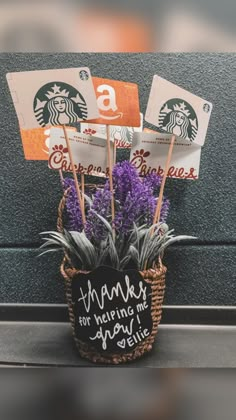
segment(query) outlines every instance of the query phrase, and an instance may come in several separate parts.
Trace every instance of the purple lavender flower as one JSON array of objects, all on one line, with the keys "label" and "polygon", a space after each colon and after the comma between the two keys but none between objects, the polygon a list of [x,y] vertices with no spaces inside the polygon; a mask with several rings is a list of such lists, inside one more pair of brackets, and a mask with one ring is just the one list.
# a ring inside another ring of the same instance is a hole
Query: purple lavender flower
[{"label": "purple lavender flower", "polygon": [[170,203],[169,199],[164,198],[162,204],[160,217],[160,221],[162,222],[166,222],[167,220],[167,218],[169,213]]},{"label": "purple lavender flower", "polygon": [[[116,212],[115,221],[115,225],[117,232],[126,235],[132,229],[134,221],[138,225],[146,224],[150,226],[153,222],[153,220],[157,203],[157,191],[161,183],[161,178],[155,174],[152,174],[142,179],[138,175],[137,170],[128,162],[122,162],[115,166],[113,173],[115,192],[115,197],[119,202],[119,208]],[[164,200],[163,202],[161,214],[161,221],[165,221],[168,213],[169,205],[168,201]]]},{"label": "purple lavender flower", "polygon": [[[143,178],[140,178],[136,169],[130,162],[125,161],[115,165],[113,172],[114,192],[116,203],[116,208],[114,224],[117,234],[127,235],[133,227],[134,222],[139,226],[143,224],[149,226],[153,223],[158,197],[158,193],[161,182],[161,178],[154,173]],[[83,231],[83,227],[82,218],[75,187],[73,179],[67,177],[64,182],[64,189],[70,188],[66,203],[66,207],[68,218],[68,223],[67,230]],[[108,180],[103,188],[97,190],[93,197],[91,209],[103,217],[110,222],[111,220],[111,194]],[[87,209],[85,232],[88,238],[97,244],[107,236],[107,229],[99,218],[94,213]],[[162,205],[160,221],[165,222],[167,218],[169,209],[169,200],[164,199]]]},{"label": "purple lavender flower", "polygon": [[[162,180],[162,178],[155,173],[153,173],[143,178],[143,184],[147,186],[149,189],[150,196],[152,195],[152,198],[150,197],[148,206],[149,208],[147,223],[149,226],[153,221],[153,220],[155,213],[158,197],[154,198],[155,195],[158,196],[159,190]],[[170,202],[168,199],[164,198],[162,204],[161,212],[160,217],[160,222],[166,222],[168,216],[170,204]]]},{"label": "purple lavender flower", "polygon": [[[91,209],[107,220],[109,220],[111,212],[111,194],[109,184],[107,181],[103,189],[98,189],[94,196],[93,200],[93,204]],[[86,221],[85,232],[88,238],[91,239],[93,238],[96,243],[104,239],[107,235],[107,229],[102,222],[95,214],[88,210],[88,213]]]},{"label": "purple lavender flower", "polygon": [[70,189],[67,196],[66,203],[67,222],[65,226],[67,230],[72,231],[76,231],[80,232],[83,230],[83,226],[82,217],[80,206],[78,200],[77,194],[74,181],[72,178],[65,178],[64,181],[64,190]]},{"label": "purple lavender flower", "polygon": [[64,178],[63,183],[63,187],[65,192],[68,188],[69,188],[73,186],[73,187],[75,186],[74,181],[72,178],[66,177],[68,178]]},{"label": "purple lavender flower", "polygon": [[122,161],[124,162],[118,163],[114,166],[113,173],[113,180],[115,199],[119,201],[120,205],[123,206],[126,200],[128,193],[131,192],[137,183],[140,183],[140,179],[138,175],[138,173],[134,166],[127,161]]},{"label": "purple lavender flower", "polygon": [[162,178],[155,173],[152,173],[143,178],[143,184],[150,188],[154,191],[155,189],[159,188],[161,184]]}]

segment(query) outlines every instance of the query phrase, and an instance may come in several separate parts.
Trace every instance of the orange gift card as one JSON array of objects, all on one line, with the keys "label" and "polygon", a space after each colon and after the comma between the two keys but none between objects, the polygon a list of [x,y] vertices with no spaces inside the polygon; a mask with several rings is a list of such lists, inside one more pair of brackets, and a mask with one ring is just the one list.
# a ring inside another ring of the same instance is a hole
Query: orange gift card
[{"label": "orange gift card", "polygon": [[139,102],[138,85],[133,83],[112,80],[92,77],[96,94],[100,118],[96,119],[90,120],[91,123],[100,124],[121,126],[138,127],[140,126],[140,109]]},{"label": "orange gift card", "polygon": [[[50,129],[44,128],[36,128],[31,130],[20,129],[21,136],[24,153],[26,160],[43,160],[47,161],[49,154],[49,149]],[[76,128],[71,127],[67,127],[67,131],[68,130],[76,131]]]},{"label": "orange gift card", "polygon": [[37,128],[30,130],[20,129],[21,136],[23,148],[24,150],[25,159],[28,160],[48,160],[48,153],[47,138],[48,138],[47,134],[45,134],[46,129],[44,128]]}]

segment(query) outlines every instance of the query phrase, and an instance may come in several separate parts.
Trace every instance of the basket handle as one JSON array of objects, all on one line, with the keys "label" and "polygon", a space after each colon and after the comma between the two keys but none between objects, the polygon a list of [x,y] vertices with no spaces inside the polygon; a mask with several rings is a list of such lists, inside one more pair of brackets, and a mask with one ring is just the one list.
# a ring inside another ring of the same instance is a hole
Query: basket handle
[{"label": "basket handle", "polygon": [[162,259],[159,255],[158,262],[158,266],[162,271],[163,268]]},{"label": "basket handle", "polygon": [[63,233],[64,232],[63,221],[63,214],[66,202],[67,197],[70,190],[70,188],[68,188],[64,193],[62,199],[60,201],[58,209],[57,227],[57,229],[59,233]]},{"label": "basket handle", "polygon": [[161,256],[158,257],[158,262],[154,263],[153,264],[152,268],[155,269],[155,268],[159,268],[161,270],[163,269],[163,265]]}]

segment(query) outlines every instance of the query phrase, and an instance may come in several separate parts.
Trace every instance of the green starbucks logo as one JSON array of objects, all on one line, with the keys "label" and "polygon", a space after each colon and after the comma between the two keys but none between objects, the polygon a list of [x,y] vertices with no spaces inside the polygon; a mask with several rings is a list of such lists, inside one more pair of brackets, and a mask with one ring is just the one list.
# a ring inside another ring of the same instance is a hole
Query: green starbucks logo
[{"label": "green starbucks logo", "polygon": [[121,148],[130,148],[130,146],[131,146],[134,134],[134,129],[133,127],[115,126],[111,126],[110,135],[111,133],[111,138],[115,140],[116,144],[116,147]]},{"label": "green starbucks logo", "polygon": [[211,109],[210,105],[207,103],[205,103],[203,107],[204,112],[209,113]]},{"label": "green starbucks logo", "polygon": [[41,127],[44,127],[51,124],[52,126],[76,123],[79,120],[87,120],[88,111],[86,101],[79,91],[70,85],[63,82],[51,82],[41,87],[38,91],[34,99],[33,107],[36,119]]},{"label": "green starbucks logo", "polygon": [[198,130],[198,119],[196,114],[192,106],[187,102],[180,99],[176,98],[168,101],[163,105],[160,112],[158,124],[158,128],[164,131],[175,135],[181,138],[194,142],[196,138]]},{"label": "green starbucks logo", "polygon": [[83,81],[87,81],[89,78],[89,73],[85,70],[81,70],[79,73],[80,79]]}]

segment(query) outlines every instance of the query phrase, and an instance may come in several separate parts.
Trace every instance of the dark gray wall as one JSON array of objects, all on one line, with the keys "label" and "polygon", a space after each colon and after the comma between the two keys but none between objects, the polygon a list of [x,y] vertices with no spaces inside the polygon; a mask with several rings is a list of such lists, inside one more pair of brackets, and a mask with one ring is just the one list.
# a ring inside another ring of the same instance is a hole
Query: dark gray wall
[{"label": "dark gray wall", "polygon": [[53,255],[36,258],[39,241],[38,232],[55,229],[57,209],[61,194],[58,173],[48,170],[46,162],[31,162],[24,159],[17,120],[5,78],[7,72],[40,69],[89,66],[93,75],[139,83],[141,110],[145,112],[153,74],[157,73],[163,77],[214,103],[214,107],[206,143],[202,152],[200,180],[196,182],[176,180],[168,180],[166,194],[171,198],[170,226],[175,228],[177,234],[192,234],[200,239],[192,246],[182,245],[174,247],[169,251],[165,261],[168,267],[166,304],[227,305],[236,305],[235,260],[235,245],[236,241],[235,222],[233,165],[234,161],[233,148],[235,144],[235,86],[236,56],[232,54],[52,54],[1,54],[0,59],[0,195],[0,302],[64,302],[63,284],[59,272],[60,258]]}]

